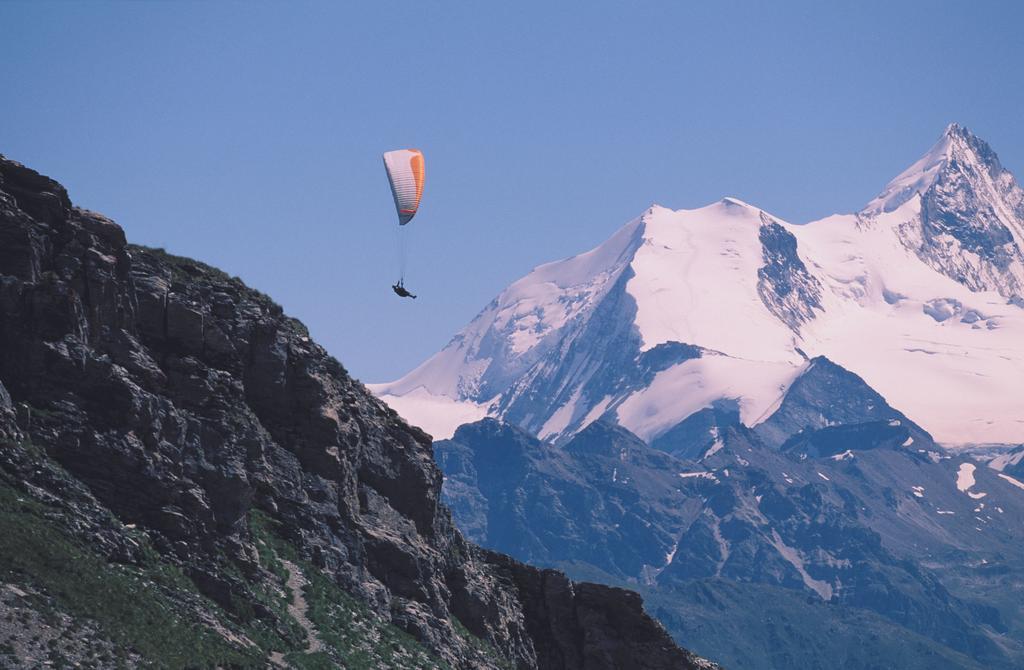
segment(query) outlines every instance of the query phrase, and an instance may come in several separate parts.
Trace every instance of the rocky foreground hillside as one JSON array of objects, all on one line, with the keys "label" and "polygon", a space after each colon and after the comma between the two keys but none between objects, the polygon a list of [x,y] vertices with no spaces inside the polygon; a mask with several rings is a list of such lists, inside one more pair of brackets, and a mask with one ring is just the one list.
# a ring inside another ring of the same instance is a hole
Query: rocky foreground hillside
[{"label": "rocky foreground hillside", "polygon": [[626,590],[571,581],[557,571],[536,569],[466,542],[440,501],[441,476],[433,460],[429,435],[409,426],[372,396],[270,299],[212,267],[127,243],[122,229],[103,216],[74,207],[62,185],[0,156],[0,665],[211,667],[687,668],[712,666],[679,649],[642,608],[640,597]]}]

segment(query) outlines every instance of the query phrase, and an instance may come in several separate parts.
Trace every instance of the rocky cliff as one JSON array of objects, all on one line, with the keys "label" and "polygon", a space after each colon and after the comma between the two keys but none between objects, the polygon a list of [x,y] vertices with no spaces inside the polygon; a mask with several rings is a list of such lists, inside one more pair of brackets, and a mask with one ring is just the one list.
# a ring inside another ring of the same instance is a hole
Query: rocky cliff
[{"label": "rocky cliff", "polygon": [[433,460],[430,438],[373,397],[270,299],[211,266],[128,244],[122,228],[101,215],[74,207],[61,184],[0,156],[0,531],[0,617],[21,625],[0,627],[0,665],[62,659],[96,667],[115,664],[330,667],[709,668],[676,646],[630,591],[571,581],[557,571],[536,569],[464,541],[440,500],[441,475]]}]

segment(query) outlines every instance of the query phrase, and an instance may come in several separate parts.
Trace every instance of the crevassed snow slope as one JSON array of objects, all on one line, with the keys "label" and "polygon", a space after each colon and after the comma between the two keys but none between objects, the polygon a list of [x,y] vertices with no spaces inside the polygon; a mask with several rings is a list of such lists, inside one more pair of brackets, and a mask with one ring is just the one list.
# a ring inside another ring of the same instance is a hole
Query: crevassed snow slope
[{"label": "crevassed snow slope", "polygon": [[862,377],[892,403],[946,444],[1024,442],[1024,254],[1024,194],[985,143],[954,124],[922,159],[896,178],[859,214],[834,216],[805,225],[792,225],[731,197],[700,209],[675,211],[654,206],[591,252],[539,267],[506,289],[440,352],[400,380],[371,388],[411,421],[426,426],[437,437],[447,437],[460,422],[485,413],[507,419],[547,439],[566,438],[600,416],[610,417],[646,440],[657,437],[694,412],[722,399],[738,400],[742,420],[750,426],[767,417],[809,357],[823,355]]},{"label": "crevassed snow slope", "polygon": [[899,241],[898,228],[917,202],[917,198],[891,213],[874,218],[834,217],[807,225],[798,232],[802,254],[813,260],[814,272],[830,290],[825,292],[825,317],[815,320],[803,330],[806,352],[820,354],[853,371],[942,442],[950,444],[1019,442],[1024,435],[1024,311],[994,291],[975,292],[930,268]]}]

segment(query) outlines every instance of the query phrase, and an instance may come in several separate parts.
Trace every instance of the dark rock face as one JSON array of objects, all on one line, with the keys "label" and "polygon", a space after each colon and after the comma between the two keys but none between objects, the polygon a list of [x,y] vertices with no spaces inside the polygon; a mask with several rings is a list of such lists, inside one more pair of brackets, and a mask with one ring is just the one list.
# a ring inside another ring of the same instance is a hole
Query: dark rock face
[{"label": "dark rock face", "polygon": [[717,400],[712,406],[699,410],[652,441],[651,446],[684,459],[698,460],[713,447],[727,428],[740,425],[739,404],[734,400]]},{"label": "dark rock face", "polygon": [[[236,616],[262,616],[250,593],[260,572],[248,519],[255,509],[277,521],[300,554],[354,596],[415,637],[453,667],[496,666],[455,631],[455,619],[515,666],[525,668],[688,668],[694,664],[643,611],[638,596],[617,589],[573,583],[560,574],[528,567],[466,543],[440,501],[441,475],[433,460],[430,439],[374,398],[271,300],[214,268],[158,251],[128,246],[122,229],[103,216],[73,207],[61,185],[0,156],[0,414],[0,434],[9,458],[0,464],[7,478],[52,501],[73,495],[145,531],[161,554],[181,567],[202,593]],[[34,475],[17,465],[15,439],[28,439],[71,476],[72,485],[30,480]],[[96,544],[109,561],[131,561],[133,549],[115,533]]]},{"label": "dark rock face", "polygon": [[1001,471],[1006,474],[1014,477],[1020,480],[1024,480],[1024,444],[1009,451],[1006,457],[1006,464]]},{"label": "dark rock face", "polygon": [[976,254],[1003,269],[1009,264],[1014,248],[1013,234],[997,217],[992,204],[972,187],[986,177],[998,179],[1005,173],[997,156],[988,144],[963,130],[955,133],[955,138],[966,145],[966,152],[954,152],[933,186],[927,191],[922,201],[922,222],[930,240],[948,234],[959,240],[963,248]]},{"label": "dark rock face", "polygon": [[951,146],[948,158],[931,186],[921,195],[920,236],[905,235],[906,239],[924,261],[944,274],[976,291],[995,290],[1012,300],[1024,294],[1024,251],[1019,247],[1009,226],[1021,230],[1024,225],[1024,193],[1010,172],[1002,166],[997,155],[988,144],[963,127],[951,125],[946,134]]},{"label": "dark rock face", "polygon": [[[913,444],[911,432],[907,427],[896,421],[873,421],[855,424],[834,426],[817,429],[806,429],[788,439],[780,448],[783,452],[794,453],[801,457],[822,458],[839,456],[853,450],[864,451],[874,449],[899,449],[905,444]],[[935,444],[925,443],[918,446],[928,446],[934,449]]]},{"label": "dark rock face", "polygon": [[[584,561],[606,573],[624,577],[642,574],[651,566],[661,566],[673,545],[675,535],[694,511],[677,489],[678,473],[686,466],[668,454],[650,448],[623,428],[600,421],[591,424],[566,444],[558,447],[542,442],[518,428],[489,419],[460,427],[452,439],[435,442],[435,452],[447,476],[445,495],[470,538],[484,546],[548,566],[574,560]],[[467,500],[479,501],[479,506],[468,505]]]},{"label": "dark rock face", "polygon": [[[636,668],[642,670],[667,667],[694,667],[714,670],[717,665],[689,656],[682,660],[679,651],[660,628],[651,626],[651,620],[643,611],[640,596],[632,591],[590,583],[573,584],[563,573],[553,570],[539,570],[522,565],[505,556],[491,554],[489,559],[507,569],[523,597],[527,628],[538,650],[538,666],[554,668]],[[619,639],[629,640],[628,646],[614,641]]]},{"label": "dark rock face", "polygon": [[894,422],[907,427],[911,436],[931,443],[930,435],[888,404],[885,399],[859,377],[823,357],[814,358],[804,373],[793,382],[777,411],[755,428],[755,432],[769,445],[779,447],[792,436],[806,429],[817,429],[838,425],[857,424],[871,421]]},{"label": "dark rock face", "polygon": [[762,212],[759,234],[765,264],[758,271],[758,292],[762,302],[773,314],[796,332],[802,324],[814,319],[816,310],[821,310],[821,287],[817,279],[810,274],[799,256],[795,236]]}]

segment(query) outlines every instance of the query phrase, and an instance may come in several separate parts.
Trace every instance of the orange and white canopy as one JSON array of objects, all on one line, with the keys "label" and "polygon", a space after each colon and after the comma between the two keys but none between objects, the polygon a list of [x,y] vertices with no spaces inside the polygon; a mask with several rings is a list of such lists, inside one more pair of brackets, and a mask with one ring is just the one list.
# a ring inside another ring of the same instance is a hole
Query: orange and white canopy
[{"label": "orange and white canopy", "polygon": [[417,212],[422,195],[424,184],[424,159],[421,151],[414,149],[403,149],[385,152],[383,158],[399,219],[400,226],[407,224]]}]

